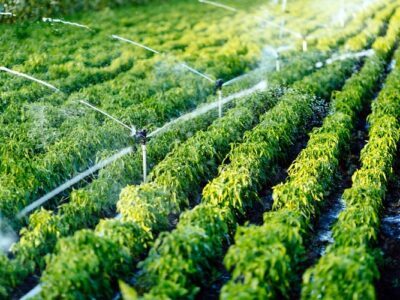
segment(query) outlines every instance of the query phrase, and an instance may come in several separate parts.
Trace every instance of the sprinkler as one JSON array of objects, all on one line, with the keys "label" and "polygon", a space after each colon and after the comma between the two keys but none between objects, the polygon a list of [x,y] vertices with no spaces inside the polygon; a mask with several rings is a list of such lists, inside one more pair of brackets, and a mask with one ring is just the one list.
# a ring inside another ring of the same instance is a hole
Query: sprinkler
[{"label": "sprinkler", "polygon": [[218,96],[218,108],[219,118],[223,117],[222,116],[222,88],[224,84],[224,81],[221,79],[217,79],[215,82],[215,92]]},{"label": "sprinkler", "polygon": [[141,130],[133,131],[131,132],[134,133],[134,137],[136,142],[142,144],[146,145],[147,143],[147,130],[145,129],[139,129]]},{"label": "sprinkler", "polygon": [[282,0],[282,11],[283,13],[286,12],[287,6],[287,0]]},{"label": "sprinkler", "polygon": [[282,17],[280,26],[279,37],[281,39],[283,38],[285,25],[285,21],[284,17]]},{"label": "sprinkler", "polygon": [[[130,131],[130,135],[133,139],[135,144],[141,144],[142,146],[143,162],[143,181],[146,182],[147,178],[147,151],[146,147],[147,139],[147,132],[145,129],[137,130],[135,126],[129,126],[113,116],[106,112],[102,110],[83,100],[80,100],[79,102],[100,113],[106,116],[117,123],[124,127]],[[133,146],[132,149],[134,148]]]},{"label": "sprinkler", "polygon": [[[20,219],[24,217],[29,213],[53,198],[71,187],[85,178],[92,175],[96,172],[127,155],[133,153],[135,148],[131,146],[123,149],[114,155],[109,157],[74,177],[26,207],[18,213],[17,218]],[[131,136],[135,142],[137,141],[136,137],[140,137],[141,142],[147,142],[147,139],[158,135],[168,130],[170,127],[179,122],[184,122],[193,119],[210,111],[216,108],[215,102],[205,106],[201,107],[194,111],[186,114],[170,122],[148,134],[143,130],[139,131],[139,135],[134,127],[129,128],[131,131]],[[264,91],[267,87],[267,82],[262,81],[251,88],[229,96],[224,102],[230,102],[236,99],[245,97],[259,91]],[[40,291],[40,285],[38,285],[21,299],[27,299],[36,294]],[[146,166],[146,173],[147,171],[147,165],[145,161],[142,165]],[[142,148],[143,151],[147,150]]]},{"label": "sprinkler", "polygon": [[307,52],[308,48],[308,46],[306,36],[302,36],[303,40],[302,44],[303,52]]},{"label": "sprinkler", "polygon": [[281,69],[280,65],[279,52],[277,52],[276,59],[276,70],[278,73]]},{"label": "sprinkler", "polygon": [[143,182],[146,183],[147,181],[147,145],[146,147],[147,141],[147,130],[145,129],[141,129],[143,130],[138,130],[134,136],[136,141],[141,144],[142,149],[143,169]]}]

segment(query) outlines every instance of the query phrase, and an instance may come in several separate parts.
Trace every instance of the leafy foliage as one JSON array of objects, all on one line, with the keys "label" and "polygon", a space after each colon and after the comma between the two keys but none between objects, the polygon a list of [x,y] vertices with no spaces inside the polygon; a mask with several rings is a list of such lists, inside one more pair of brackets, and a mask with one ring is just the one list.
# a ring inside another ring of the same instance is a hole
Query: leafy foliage
[{"label": "leafy foliage", "polygon": [[[208,180],[217,170],[216,166],[222,161],[225,153],[229,151],[231,142],[236,142],[240,140],[244,131],[252,127],[258,120],[258,116],[275,102],[274,98],[268,92],[244,100],[223,117],[217,120],[205,131],[199,131],[185,142],[178,146],[158,165],[154,168],[150,175],[150,181],[139,186],[128,186],[122,192],[118,207],[122,215],[121,220],[105,220],[96,227],[97,234],[90,231],[93,236],[94,240],[107,240],[117,249],[122,247],[127,249],[131,261],[128,265],[133,264],[132,260],[137,259],[148,245],[153,233],[165,229],[168,224],[168,216],[173,212],[182,210],[189,204],[188,199],[197,186]],[[58,251],[50,260],[42,277],[43,283],[42,294],[46,297],[56,298],[66,293],[72,287],[80,295],[99,295],[110,288],[105,283],[108,277],[116,279],[116,274],[126,275],[126,269],[120,268],[110,260],[103,258],[103,253],[94,253],[92,261],[94,267],[89,270],[83,265],[86,273],[94,275],[82,279],[90,282],[97,281],[96,290],[92,290],[89,283],[81,283],[81,277],[74,277],[80,272],[75,268],[69,268],[70,254],[64,247],[57,246]],[[73,269],[73,274],[65,275],[72,279],[70,285],[64,285],[57,278],[59,273],[67,273]],[[67,240],[79,247],[80,241],[76,234]],[[122,259],[120,251],[111,251],[107,255],[113,255]],[[83,250],[85,256],[94,251],[89,246]],[[139,228],[135,231],[125,231],[126,226],[134,226]],[[177,171],[175,162],[180,162],[180,167]],[[75,258],[79,260],[80,254],[74,253]],[[142,251],[137,251],[138,246],[142,247]],[[96,242],[94,241],[91,246],[96,247]],[[122,229],[125,233],[118,232]]]},{"label": "leafy foliage", "polygon": [[[141,152],[137,151],[102,170],[92,179],[77,186],[57,209],[51,205],[32,214],[9,258],[0,254],[0,298],[10,297],[11,291],[31,274],[45,270],[41,279],[43,291],[37,298],[60,299],[111,298],[118,285],[126,299],[145,299],[195,298],[200,288],[208,283],[236,231],[236,244],[229,248],[225,261],[234,278],[223,288],[221,298],[286,298],[305,254],[304,241],[324,199],[332,186],[334,175],[359,112],[367,105],[390,57],[398,36],[398,13],[392,21],[386,36],[377,39],[373,46],[376,56],[368,59],[362,70],[347,81],[342,91],[333,94],[330,113],[321,128],[314,129],[307,147],[290,167],[288,182],[275,187],[275,211],[265,214],[263,226],[236,226],[255,202],[280,161],[284,160],[296,137],[306,131],[305,124],[318,109],[315,105],[317,97],[330,98],[331,92],[340,88],[355,69],[354,61],[335,63],[313,74],[316,64],[325,60],[336,47],[357,51],[368,47],[379,34],[383,34],[397,4],[396,0],[385,0],[354,19],[352,24],[335,35],[326,35],[327,29],[318,29],[322,20],[330,15],[329,9],[316,17],[314,12],[305,8],[302,1],[293,1],[289,27],[298,28],[307,38],[311,47],[329,51],[281,54],[285,69],[268,75],[269,90],[227,105],[224,118],[217,120],[214,112],[177,126],[150,141],[148,155],[151,172],[149,183],[138,185],[141,180]],[[262,23],[241,13],[233,17],[222,11],[180,0],[170,0],[147,5],[73,15],[71,19],[90,26],[93,30],[89,31],[57,24],[24,22],[12,26],[1,24],[0,49],[3,65],[47,81],[63,90],[56,94],[34,83],[0,73],[0,212],[11,218],[22,208],[101,159],[130,144],[122,130],[102,116],[77,106],[77,100],[85,99],[116,116],[124,122],[151,130],[203,103],[214,100],[211,85],[184,71],[178,64],[183,61],[216,78],[230,79],[258,66],[262,70],[271,67],[268,58],[259,59],[266,43],[275,45],[280,39],[276,31],[264,30]],[[337,244],[328,255],[329,268],[337,268],[336,277],[343,281],[331,285],[328,294],[336,297],[346,284],[346,278],[360,276],[360,283],[350,284],[349,294],[371,299],[374,294],[373,281],[376,277],[376,255],[372,248],[379,228],[379,215],[398,138],[398,92],[393,83],[375,105],[369,120],[371,124],[371,141],[362,153],[363,168],[355,174],[353,187],[344,194],[349,207],[341,214],[338,224],[347,231],[333,230]],[[19,20],[61,15],[105,8],[111,1],[9,1],[0,10],[13,10]],[[112,31],[177,57],[157,56],[107,38]],[[136,264],[150,248],[149,256],[138,265],[142,270],[137,292],[126,284]],[[310,271],[307,281],[315,280],[317,288],[332,279],[321,270],[321,281]],[[239,90],[253,81],[245,79],[240,83],[224,89],[224,93]],[[115,212],[116,205],[121,214],[121,219],[106,219]],[[260,13],[253,9],[259,1],[244,4],[253,13]],[[120,0],[113,4],[146,2]],[[311,37],[320,32],[326,37],[321,39]],[[200,191],[204,186],[202,202],[198,204]],[[175,229],[167,233],[174,225],[179,214],[179,222]],[[15,222],[14,226],[17,230],[23,224]],[[366,291],[358,292],[363,283]]]},{"label": "leafy foliage", "polygon": [[[318,263],[307,271],[303,278],[303,284],[302,297],[309,299],[333,299],[337,297],[344,299],[373,299],[377,297],[374,285],[379,276],[378,267],[380,254],[374,247],[377,241],[383,200],[386,194],[387,184],[392,172],[392,168],[398,144],[400,140],[400,110],[390,110],[393,105],[398,106],[399,101],[398,86],[400,78],[400,70],[396,66],[387,79],[384,87],[372,107],[372,112],[368,118],[370,125],[368,142],[361,152],[361,168],[355,172],[352,179],[353,183],[351,188],[345,191],[343,197],[346,207],[340,214],[336,224],[333,228],[334,243],[327,250],[326,255],[321,258]],[[396,41],[398,36],[400,12],[396,12],[388,34],[392,41]],[[395,59],[400,58],[400,51],[396,50]],[[384,45],[382,42],[377,45]]]},{"label": "leafy foliage", "polygon": [[[204,188],[202,202],[189,212],[183,213],[177,228],[170,233],[160,235],[146,260],[139,264],[143,273],[141,286],[151,290],[143,296],[147,299],[160,298],[194,298],[199,290],[200,286],[204,286],[215,265],[222,256],[224,247],[237,226],[237,216],[241,216],[258,199],[247,195],[256,195],[267,180],[262,170],[273,169],[279,161],[285,158],[285,152],[280,149],[286,149],[292,145],[297,135],[305,131],[307,121],[313,113],[315,97],[296,91],[290,91],[280,98],[279,103],[261,117],[260,123],[253,129],[245,134],[244,141],[233,148],[226,159],[229,163],[220,167],[219,175]],[[314,89],[315,94],[320,95],[333,88],[334,83],[340,85],[340,80],[332,80],[336,77],[341,78],[344,73],[351,71],[351,63],[345,63],[312,74],[294,85],[298,88],[302,87],[309,92],[315,87],[311,82],[318,81],[321,85]],[[250,265],[248,261],[242,263],[254,267],[258,262]],[[259,272],[263,271],[258,267]]]},{"label": "leafy foliage", "polygon": [[[314,221],[318,216],[320,206],[331,189],[335,174],[339,165],[339,160],[343,154],[350,139],[358,113],[369,103],[392,52],[396,44],[396,36],[400,29],[397,22],[398,12],[390,22],[390,26],[384,38],[385,42],[385,48],[381,49],[379,39],[372,45],[378,54],[368,59],[360,71],[352,76],[345,84],[342,91],[335,93],[331,106],[331,111],[321,127],[312,132],[307,146],[300,154],[289,169],[288,179],[283,183],[274,187],[273,196],[274,200],[273,211],[264,214],[264,225],[256,227],[251,226],[248,233],[248,237],[242,233],[235,236],[236,245],[231,246],[225,259],[226,266],[233,271],[233,278],[223,287],[221,297],[225,299],[235,299],[237,291],[251,290],[254,295],[265,295],[270,298],[289,297],[290,286],[294,281],[293,273],[297,274],[296,270],[304,258],[305,248],[304,241],[309,233]],[[252,268],[249,262],[252,255],[256,256],[256,260],[268,267],[268,273],[258,271],[264,268]],[[354,240],[354,233],[347,230],[346,241]],[[259,234],[264,236],[262,244],[251,237]],[[320,292],[315,294],[315,299],[320,299],[325,292],[322,286]],[[325,276],[320,283],[334,286],[334,282],[327,283]],[[338,294],[328,299],[341,298],[342,294]],[[267,251],[263,249],[280,249],[280,251]],[[339,226],[338,231],[342,234],[344,228]],[[254,297],[244,294],[243,299]],[[281,221],[286,218],[293,221],[287,222]],[[357,295],[357,291],[352,291],[351,295]],[[264,282],[255,286],[254,282]],[[337,291],[341,292],[340,288],[334,287]],[[314,287],[308,290],[314,292]],[[316,277],[322,273],[316,273]]]}]

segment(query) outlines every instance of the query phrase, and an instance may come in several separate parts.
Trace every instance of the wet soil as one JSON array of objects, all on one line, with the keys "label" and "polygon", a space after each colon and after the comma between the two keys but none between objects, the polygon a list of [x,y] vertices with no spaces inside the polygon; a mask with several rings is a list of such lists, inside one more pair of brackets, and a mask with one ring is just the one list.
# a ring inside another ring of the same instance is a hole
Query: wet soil
[{"label": "wet soil", "polygon": [[381,277],[377,284],[377,292],[378,298],[383,300],[390,299],[400,299],[400,150],[398,150],[397,157],[394,168],[394,175],[389,183],[388,192],[384,204],[385,209],[384,210],[379,240],[379,246],[383,254],[383,261],[380,267],[380,271]]},{"label": "wet soil", "polygon": [[[287,158],[278,165],[274,170],[270,170],[270,176],[267,183],[259,194],[260,196],[260,201],[255,203],[251,209],[247,213],[246,217],[239,221],[239,225],[242,225],[247,222],[254,225],[263,225],[263,214],[267,211],[271,210],[273,204],[272,191],[271,187],[285,180],[288,174],[288,169],[293,161],[306,146],[310,136],[306,133],[298,134],[293,146],[289,149]],[[207,286],[202,287],[196,299],[213,300],[219,299],[221,288],[230,280],[230,274],[224,266],[222,260],[215,266],[215,270],[214,274],[210,275],[211,280]],[[322,121],[328,112],[328,103],[324,100],[321,99],[316,102],[314,117],[309,122],[306,128],[305,132],[310,132],[315,127],[319,127],[322,125]],[[224,254],[228,249],[229,245],[227,245],[223,252]]]}]

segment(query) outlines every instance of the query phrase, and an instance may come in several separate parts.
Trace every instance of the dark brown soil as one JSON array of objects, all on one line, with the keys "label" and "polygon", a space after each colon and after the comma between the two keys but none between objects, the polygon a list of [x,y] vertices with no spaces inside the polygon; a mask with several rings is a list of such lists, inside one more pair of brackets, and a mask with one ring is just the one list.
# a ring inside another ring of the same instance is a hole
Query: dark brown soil
[{"label": "dark brown soil", "polygon": [[390,299],[400,299],[400,149],[398,153],[394,168],[394,176],[390,182],[388,189],[388,193],[385,202],[385,209],[382,221],[379,243],[380,248],[383,253],[383,262],[380,268],[381,277],[377,285],[377,290],[378,298],[383,300]]},{"label": "dark brown soil", "polygon": [[[247,216],[238,223],[241,225],[248,221],[250,224],[259,225],[263,224],[263,214],[271,209],[273,204],[272,191],[271,187],[280,182],[283,182],[287,177],[287,172],[289,167],[293,161],[305,147],[309,139],[309,135],[305,133],[297,136],[296,140],[291,148],[287,150],[289,154],[286,160],[278,165],[277,168],[271,171],[271,175],[268,182],[260,193],[260,202],[255,203],[251,209],[247,212]],[[221,261],[215,268],[215,274],[210,276],[211,279],[208,286],[202,287],[196,299],[214,300],[219,299],[220,291],[222,287],[230,278],[230,274],[225,268]],[[316,112],[308,124],[305,131],[310,132],[315,127],[319,127],[322,125],[322,121],[328,112],[328,103],[324,100],[321,99],[317,101],[315,109]],[[225,248],[224,253],[229,249]]]}]

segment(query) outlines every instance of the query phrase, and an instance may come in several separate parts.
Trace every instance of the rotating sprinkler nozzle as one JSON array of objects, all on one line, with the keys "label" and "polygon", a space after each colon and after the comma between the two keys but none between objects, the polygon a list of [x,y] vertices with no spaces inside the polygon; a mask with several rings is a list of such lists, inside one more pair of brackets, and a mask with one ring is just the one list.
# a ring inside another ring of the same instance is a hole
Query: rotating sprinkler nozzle
[{"label": "rotating sprinkler nozzle", "polygon": [[277,52],[276,55],[276,71],[279,72],[280,72],[281,68],[280,63],[280,59],[279,52]]},{"label": "rotating sprinkler nozzle", "polygon": [[224,84],[224,81],[221,79],[217,79],[215,82],[215,92],[217,93],[218,97],[218,108],[219,118],[223,117],[222,116],[222,88]]},{"label": "rotating sprinkler nozzle", "polygon": [[135,136],[138,142],[139,143],[143,145],[146,145],[147,143],[147,130],[145,129],[140,129],[142,130],[132,131],[135,132]]},{"label": "rotating sprinkler nozzle", "polygon": [[223,79],[217,79],[215,82],[215,93],[216,93],[221,90],[222,90],[222,88],[224,84],[224,83]]}]

